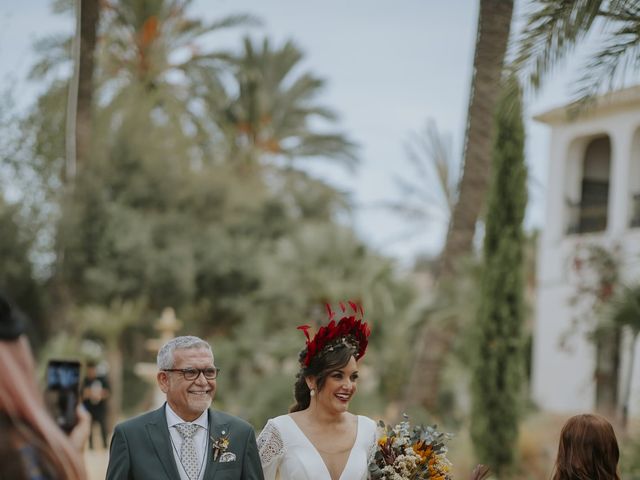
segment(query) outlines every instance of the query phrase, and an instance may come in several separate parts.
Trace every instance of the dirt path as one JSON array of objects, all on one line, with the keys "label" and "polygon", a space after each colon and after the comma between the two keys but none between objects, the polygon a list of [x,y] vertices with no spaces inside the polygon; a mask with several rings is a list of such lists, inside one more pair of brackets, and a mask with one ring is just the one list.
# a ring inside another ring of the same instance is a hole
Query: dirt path
[{"label": "dirt path", "polygon": [[89,480],[104,480],[105,478],[108,461],[108,450],[102,449],[98,450],[86,450],[85,455],[85,463],[87,468]]}]

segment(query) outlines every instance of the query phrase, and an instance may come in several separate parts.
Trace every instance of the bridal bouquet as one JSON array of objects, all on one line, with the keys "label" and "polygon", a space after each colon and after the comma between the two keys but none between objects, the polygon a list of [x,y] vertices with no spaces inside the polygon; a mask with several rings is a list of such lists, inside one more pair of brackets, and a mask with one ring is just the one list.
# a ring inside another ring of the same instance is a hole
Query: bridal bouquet
[{"label": "bridal bouquet", "polygon": [[379,425],[382,434],[379,439],[373,460],[369,466],[370,479],[377,480],[451,480],[451,464],[446,456],[447,452],[446,442],[451,438],[451,434],[439,432],[436,426],[411,426],[406,415],[405,420],[394,426],[387,426],[380,420]]}]

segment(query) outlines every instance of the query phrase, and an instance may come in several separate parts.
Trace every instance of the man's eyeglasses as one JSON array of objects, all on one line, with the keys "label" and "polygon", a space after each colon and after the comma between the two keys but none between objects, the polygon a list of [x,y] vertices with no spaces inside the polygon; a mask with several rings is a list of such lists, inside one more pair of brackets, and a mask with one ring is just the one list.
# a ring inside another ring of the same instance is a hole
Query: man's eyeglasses
[{"label": "man's eyeglasses", "polygon": [[190,368],[182,369],[163,369],[163,371],[170,372],[181,372],[185,380],[196,380],[200,375],[201,372],[207,380],[212,380],[217,378],[220,368],[214,367],[210,367],[203,369]]}]

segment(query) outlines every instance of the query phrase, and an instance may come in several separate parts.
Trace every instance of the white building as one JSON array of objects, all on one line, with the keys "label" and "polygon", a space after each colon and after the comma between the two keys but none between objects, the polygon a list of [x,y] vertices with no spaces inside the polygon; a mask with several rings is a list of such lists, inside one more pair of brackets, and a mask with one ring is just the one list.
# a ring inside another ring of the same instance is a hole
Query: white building
[{"label": "white building", "polygon": [[[576,310],[568,302],[576,292],[576,276],[572,264],[577,245],[595,241],[609,248],[618,244],[624,262],[622,274],[627,281],[640,282],[640,85],[606,95],[587,114],[571,120],[566,107],[558,108],[537,116],[537,120],[550,126],[551,130],[547,192],[546,221],[539,245],[536,320],[534,332],[532,393],[535,402],[544,410],[559,412],[591,411],[595,406],[595,347],[585,336],[585,327],[572,328]],[[636,345],[634,372],[631,387],[630,416],[640,416],[640,351]],[[630,339],[627,335],[623,340],[619,387],[623,388],[629,365],[628,345]],[[561,347],[562,338],[567,338],[569,348]]]}]

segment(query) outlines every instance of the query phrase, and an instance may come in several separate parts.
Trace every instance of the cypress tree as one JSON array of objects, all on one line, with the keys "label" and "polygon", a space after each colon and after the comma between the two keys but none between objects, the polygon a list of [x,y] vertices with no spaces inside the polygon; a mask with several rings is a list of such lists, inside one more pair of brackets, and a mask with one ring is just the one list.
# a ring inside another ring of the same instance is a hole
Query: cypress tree
[{"label": "cypress tree", "polygon": [[511,76],[504,84],[495,115],[492,161],[492,180],[488,199],[484,245],[484,261],[477,319],[476,355],[472,377],[472,406],[471,435],[478,460],[490,466],[499,477],[506,477],[514,464],[518,433],[518,423],[524,374],[523,339],[524,306],[523,301],[524,276],[523,272],[524,244],[523,221],[527,199],[526,181],[527,173],[524,158],[524,129],[522,115],[521,89],[516,78]]}]

